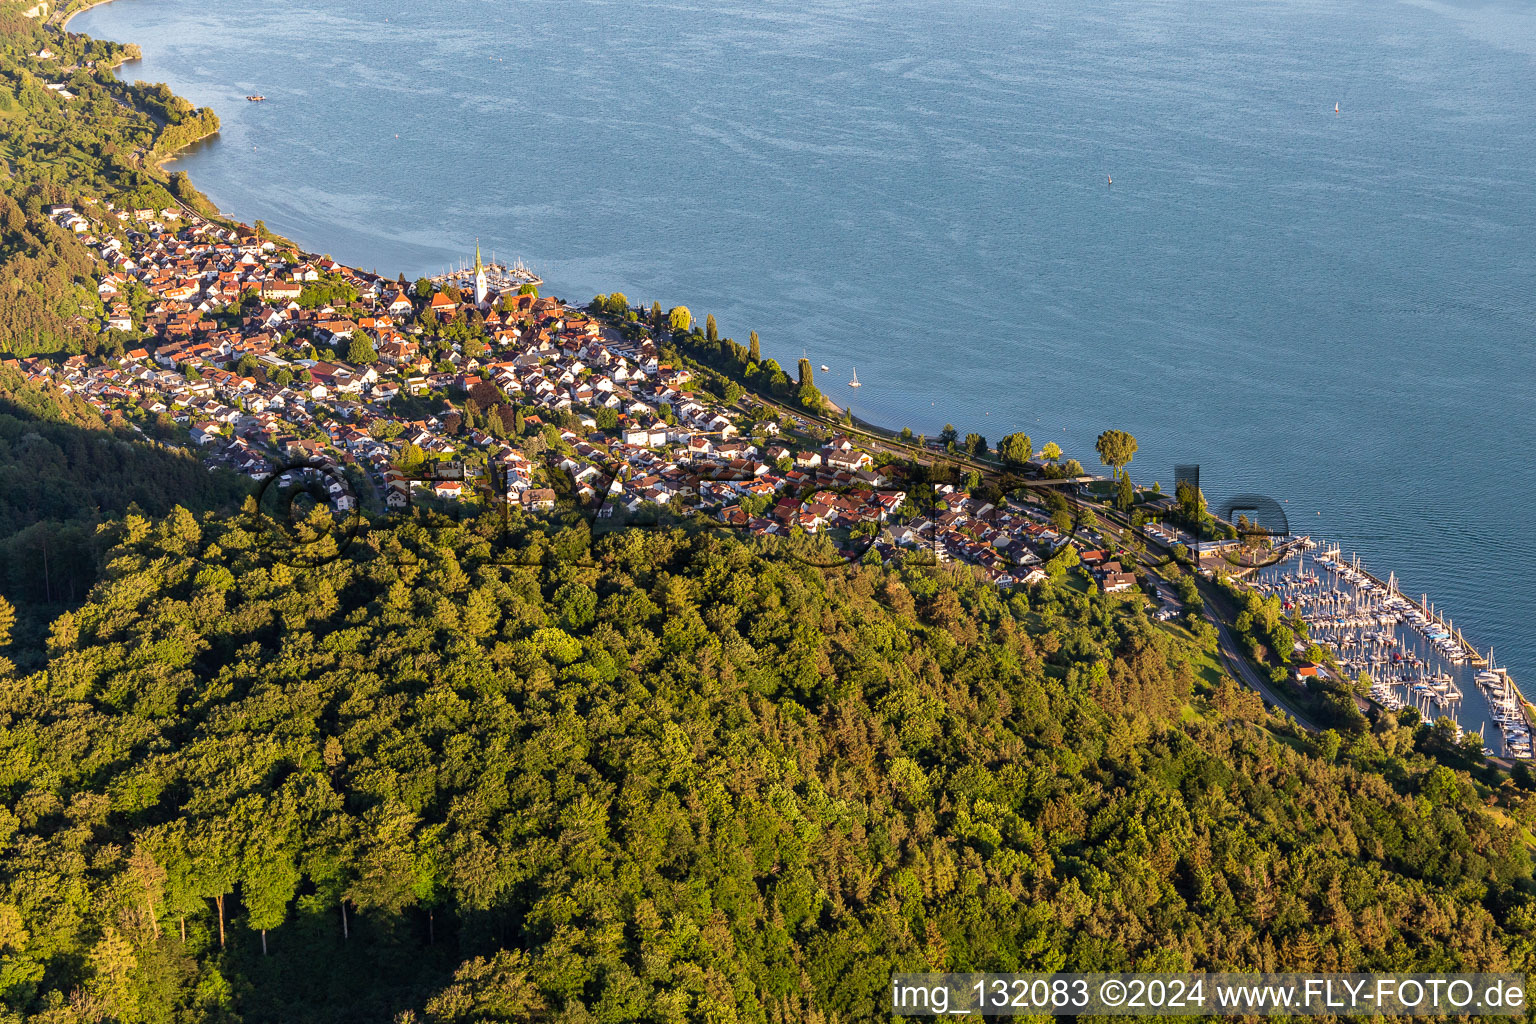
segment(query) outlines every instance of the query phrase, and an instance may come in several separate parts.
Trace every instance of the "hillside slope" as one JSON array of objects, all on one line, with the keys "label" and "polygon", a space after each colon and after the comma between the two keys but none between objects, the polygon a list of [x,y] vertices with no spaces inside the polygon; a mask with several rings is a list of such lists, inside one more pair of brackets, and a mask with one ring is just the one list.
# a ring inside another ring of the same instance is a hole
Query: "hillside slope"
[{"label": "hillside slope", "polygon": [[295,570],[275,561],[252,520],[201,520],[179,509],[156,524],[134,516],[90,602],[55,622],[46,672],[0,681],[0,992],[12,1012],[40,1020],[274,1020],[859,1021],[880,1018],[892,969],[1310,968],[1530,969],[1532,929],[1529,851],[1507,809],[1486,809],[1470,781],[1413,753],[1413,733],[1391,721],[1339,749],[1267,722],[1254,696],[1231,686],[1200,693],[1184,650],[1132,605],[1061,589],[1009,598],[958,573],[854,567],[824,572],[726,538],[624,532],[588,548],[580,524],[547,535],[515,523],[511,547],[533,567],[496,565],[491,525],[428,520],[376,526],[321,569]]},{"label": "hillside slope", "polygon": [[22,620],[16,635],[29,649],[39,647],[49,619],[64,608],[83,600],[95,581],[103,553],[109,548],[121,517],[131,510],[156,517],[168,513],[176,501],[196,510],[235,510],[251,488],[250,482],[229,471],[209,472],[194,454],[147,439],[120,420],[109,423],[87,402],[45,386],[32,384],[11,368],[0,367],[0,595],[18,608]]}]

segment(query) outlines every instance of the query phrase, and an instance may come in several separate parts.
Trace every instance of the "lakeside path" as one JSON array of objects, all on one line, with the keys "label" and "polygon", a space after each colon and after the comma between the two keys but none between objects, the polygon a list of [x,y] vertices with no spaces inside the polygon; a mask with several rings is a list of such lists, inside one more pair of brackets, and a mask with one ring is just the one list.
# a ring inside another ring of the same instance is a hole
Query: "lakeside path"
[{"label": "lakeside path", "polygon": [[[814,414],[753,391],[748,391],[738,401],[736,407],[748,412],[749,402],[763,405],[806,423],[813,423],[833,431],[859,437],[884,453],[910,459],[923,466],[933,466],[941,463],[981,473],[984,481],[999,482],[1009,473],[1000,463],[957,452],[938,450],[901,440],[897,432],[858,420],[851,425],[825,415]],[[1041,489],[1091,481],[1098,478],[1085,476],[1044,481],[1026,481],[1030,484],[1042,485]],[[831,409],[842,410],[828,399]]]}]

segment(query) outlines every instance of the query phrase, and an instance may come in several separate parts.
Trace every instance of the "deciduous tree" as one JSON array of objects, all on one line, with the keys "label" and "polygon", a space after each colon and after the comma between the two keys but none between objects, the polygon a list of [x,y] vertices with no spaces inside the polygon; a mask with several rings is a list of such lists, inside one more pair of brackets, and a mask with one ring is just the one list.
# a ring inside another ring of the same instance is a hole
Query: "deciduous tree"
[{"label": "deciduous tree", "polygon": [[1095,448],[1103,464],[1112,468],[1117,474],[1132,461],[1138,446],[1135,438],[1126,431],[1111,429],[1101,433],[1097,439]]},{"label": "deciduous tree", "polygon": [[1020,432],[1009,434],[1003,437],[998,446],[998,453],[1006,465],[1012,468],[1020,468],[1028,463],[1033,454],[1033,443],[1027,434]]}]

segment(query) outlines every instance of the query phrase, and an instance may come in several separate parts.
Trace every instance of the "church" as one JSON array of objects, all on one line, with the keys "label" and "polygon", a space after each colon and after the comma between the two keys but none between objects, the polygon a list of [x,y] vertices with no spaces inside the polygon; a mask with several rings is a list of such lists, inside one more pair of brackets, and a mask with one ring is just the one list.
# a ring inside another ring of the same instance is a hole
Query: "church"
[{"label": "church", "polygon": [[483,310],[489,308],[491,301],[487,270],[483,263],[480,246],[477,238],[473,271],[473,281],[475,305]]}]

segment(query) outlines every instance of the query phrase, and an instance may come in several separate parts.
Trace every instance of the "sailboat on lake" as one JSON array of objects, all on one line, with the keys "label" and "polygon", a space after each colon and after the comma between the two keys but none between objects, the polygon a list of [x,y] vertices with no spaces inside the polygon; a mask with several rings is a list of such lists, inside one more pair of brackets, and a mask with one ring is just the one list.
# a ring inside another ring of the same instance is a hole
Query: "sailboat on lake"
[{"label": "sailboat on lake", "polygon": [[857,377],[856,368],[855,366],[852,374],[852,378],[849,383],[848,387],[856,388],[861,387],[861,384]]}]

